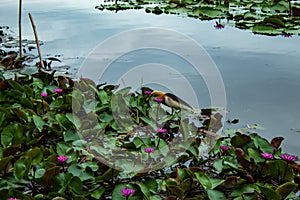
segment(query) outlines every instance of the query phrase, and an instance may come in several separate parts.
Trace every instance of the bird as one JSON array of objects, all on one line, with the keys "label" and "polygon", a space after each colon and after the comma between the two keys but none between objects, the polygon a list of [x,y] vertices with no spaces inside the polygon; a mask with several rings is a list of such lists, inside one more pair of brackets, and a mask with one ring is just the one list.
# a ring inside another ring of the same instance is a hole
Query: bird
[{"label": "bird", "polygon": [[[183,100],[175,95],[170,93],[166,93],[161,91],[152,91],[147,99],[147,100],[151,98],[152,96],[158,98],[162,100],[161,103],[173,109],[182,109],[193,113],[197,113],[192,106],[191,106]],[[215,130],[220,128],[219,125],[219,123],[222,117],[222,115],[217,113],[217,114],[211,116],[212,121],[208,121],[211,122],[211,126],[212,131],[209,130],[199,129],[200,130],[211,138],[212,138],[216,139],[220,137],[217,133],[213,132]],[[175,113],[178,115],[178,118],[181,119],[179,113]],[[177,123],[181,124],[180,119]],[[212,129],[213,126],[214,129]],[[210,128],[209,124],[208,125]]]},{"label": "bird", "polygon": [[175,95],[170,93],[166,93],[161,91],[152,91],[148,99],[152,97],[152,96],[157,98],[161,99],[161,102],[165,105],[174,109],[181,109],[189,111],[193,111],[194,110],[192,106],[191,106],[183,100]]}]

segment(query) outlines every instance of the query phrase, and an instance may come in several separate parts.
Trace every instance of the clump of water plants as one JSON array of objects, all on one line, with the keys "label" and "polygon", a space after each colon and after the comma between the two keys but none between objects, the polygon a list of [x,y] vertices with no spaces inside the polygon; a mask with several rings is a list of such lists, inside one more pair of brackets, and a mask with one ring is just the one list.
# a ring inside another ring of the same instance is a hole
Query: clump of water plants
[{"label": "clump of water plants", "polygon": [[0,79],[0,194],[3,199],[122,199],[266,199],[298,199],[297,194],[300,185],[298,157],[284,152],[281,148],[282,136],[268,141],[257,134],[257,130],[251,128],[234,130],[230,129],[223,130],[220,135],[213,131],[221,128],[212,127],[213,119],[220,115],[219,111],[214,109],[203,109],[192,114],[169,109],[153,98],[148,98],[152,88],[143,88],[139,91],[131,91],[131,88],[119,88],[115,85],[97,84],[87,78],[73,79],[50,72],[41,71],[31,75],[16,75],[14,79],[6,79],[1,74]]},{"label": "clump of water plants", "polygon": [[[38,54],[36,42],[37,41],[25,39],[22,40],[22,47],[21,52],[19,46],[19,42],[18,40],[8,26],[0,26],[0,70],[3,70],[6,77],[13,77],[14,73],[18,73],[30,75],[38,72],[39,68],[42,68],[41,63],[37,54]],[[61,55],[57,55],[53,56],[48,56],[43,58],[42,60],[45,70],[51,71],[52,70],[56,70],[62,74],[66,74],[69,66],[63,64],[61,60]],[[43,45],[43,41],[39,41],[39,45]]]},{"label": "clump of water plants", "polygon": [[121,0],[111,4],[103,4],[95,7],[100,10],[116,10],[114,11],[129,9],[139,9],[144,8],[146,13],[161,14],[163,13],[168,14],[173,14],[196,18],[202,20],[217,20],[218,24],[222,20],[221,26],[234,26],[240,29],[244,29],[249,30],[256,34],[289,36],[300,34],[300,5],[297,1],[283,0],[274,1],[266,0],[247,1],[235,0],[224,0],[226,1],[210,0],[197,1],[189,0],[172,0],[166,1],[156,0],[134,1],[125,1]]}]

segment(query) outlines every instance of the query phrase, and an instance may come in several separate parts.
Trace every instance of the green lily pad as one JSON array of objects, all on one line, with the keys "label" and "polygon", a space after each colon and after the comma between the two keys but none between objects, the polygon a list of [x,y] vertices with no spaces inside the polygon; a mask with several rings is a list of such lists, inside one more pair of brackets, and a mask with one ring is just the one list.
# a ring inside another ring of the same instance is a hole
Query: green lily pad
[{"label": "green lily pad", "polygon": [[278,35],[282,33],[283,29],[279,29],[275,28],[274,27],[270,25],[261,24],[257,24],[255,25],[254,25],[252,29],[253,33],[257,34],[272,35],[270,36]]}]

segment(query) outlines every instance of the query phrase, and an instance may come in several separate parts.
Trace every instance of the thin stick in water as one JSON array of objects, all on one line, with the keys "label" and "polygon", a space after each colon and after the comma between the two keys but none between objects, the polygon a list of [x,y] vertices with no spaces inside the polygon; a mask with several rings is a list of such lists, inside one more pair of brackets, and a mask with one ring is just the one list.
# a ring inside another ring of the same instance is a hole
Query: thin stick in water
[{"label": "thin stick in water", "polygon": [[18,20],[19,32],[19,56],[22,57],[22,34],[21,27],[22,11],[22,0],[19,0],[19,20],[18,18],[19,22]]},{"label": "thin stick in water", "polygon": [[32,26],[34,33],[36,43],[39,57],[41,67],[44,69],[45,69],[45,67],[43,62],[41,53],[40,48],[40,46],[37,33],[36,31],[36,27],[33,20],[31,13],[28,13]]}]

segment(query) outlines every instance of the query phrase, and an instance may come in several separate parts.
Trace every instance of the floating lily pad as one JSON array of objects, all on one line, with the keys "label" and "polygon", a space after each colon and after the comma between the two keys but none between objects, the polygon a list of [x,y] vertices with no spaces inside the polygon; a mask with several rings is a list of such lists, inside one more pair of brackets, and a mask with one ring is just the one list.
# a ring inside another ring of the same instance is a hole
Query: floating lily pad
[{"label": "floating lily pad", "polygon": [[253,33],[259,34],[270,35],[278,35],[282,33],[283,29],[277,29],[273,27],[270,25],[260,24],[256,24],[252,29]]}]

